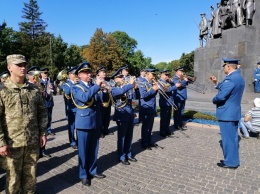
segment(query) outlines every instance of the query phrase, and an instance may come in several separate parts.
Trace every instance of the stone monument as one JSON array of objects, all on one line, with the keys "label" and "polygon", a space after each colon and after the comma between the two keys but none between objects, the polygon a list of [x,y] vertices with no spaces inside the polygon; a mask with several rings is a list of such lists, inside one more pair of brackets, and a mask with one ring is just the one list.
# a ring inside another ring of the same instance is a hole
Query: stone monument
[{"label": "stone monument", "polygon": [[[241,73],[244,78],[246,82],[245,92],[253,92],[254,88],[253,81],[254,81],[253,74],[254,70],[256,67],[256,63],[260,61],[260,1],[255,1],[255,11],[253,15],[252,22],[248,24],[245,20],[242,25],[233,28],[223,29],[220,37],[208,39],[206,46],[195,49],[194,64],[194,73],[197,78],[197,82],[204,84],[207,88],[207,93],[215,90],[213,85],[209,78],[212,75],[216,76],[219,81],[223,80],[225,76],[226,76],[222,70],[222,58],[236,58],[240,59],[241,69]],[[241,0],[243,2],[247,0]],[[248,2],[254,2],[252,0]]]}]

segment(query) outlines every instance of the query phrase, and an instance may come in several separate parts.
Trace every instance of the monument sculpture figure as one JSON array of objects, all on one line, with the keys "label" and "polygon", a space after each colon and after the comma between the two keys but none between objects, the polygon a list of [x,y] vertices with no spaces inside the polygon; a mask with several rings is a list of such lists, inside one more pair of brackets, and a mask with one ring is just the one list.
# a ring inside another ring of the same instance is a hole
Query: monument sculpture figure
[{"label": "monument sculpture figure", "polygon": [[240,0],[233,0],[232,4],[231,5],[231,9],[234,19],[234,20],[236,27],[243,25],[244,21],[243,9],[242,11],[242,9]]},{"label": "monument sculpture figure", "polygon": [[206,15],[207,14],[203,13],[201,15],[201,21],[199,25],[200,31],[199,39],[200,41],[200,47],[203,47],[203,43],[204,39],[207,43],[208,38],[208,25],[206,17]]},{"label": "monument sculpture figure", "polygon": [[221,2],[221,4],[219,12],[220,16],[220,20],[221,28],[224,29],[228,29],[234,27],[232,28],[236,27],[236,25],[234,21],[234,17],[231,10],[231,6],[229,5],[227,0],[225,0]]},{"label": "monument sculpture figure", "polygon": [[243,9],[245,10],[246,24],[247,25],[252,25],[253,20],[253,16],[255,12],[255,0],[244,0],[243,3]]},{"label": "monument sculpture figure", "polygon": [[214,12],[213,10],[212,12],[211,27],[211,38],[217,38],[221,37],[222,29],[221,30],[220,19],[219,11],[220,9],[220,3],[217,3],[217,9],[216,7],[215,11],[213,6],[210,7],[213,8]]}]

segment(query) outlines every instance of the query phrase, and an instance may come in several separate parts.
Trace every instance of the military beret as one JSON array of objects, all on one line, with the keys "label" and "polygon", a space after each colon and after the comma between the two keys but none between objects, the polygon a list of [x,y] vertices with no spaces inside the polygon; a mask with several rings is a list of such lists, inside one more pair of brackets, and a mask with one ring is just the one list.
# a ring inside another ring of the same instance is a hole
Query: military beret
[{"label": "military beret", "polygon": [[0,78],[4,78],[10,75],[10,72],[8,71],[4,71],[0,73]]},{"label": "military beret", "polygon": [[40,68],[37,66],[33,66],[27,69],[27,74],[32,75],[32,76],[35,75],[35,72],[40,73]]},{"label": "military beret", "polygon": [[90,63],[86,62],[83,62],[83,63],[79,65],[75,71],[75,73],[76,75],[81,72],[86,71],[91,71],[91,67]]},{"label": "military beret", "polygon": [[175,71],[184,71],[184,68],[182,66],[177,68],[176,67]]},{"label": "military beret", "polygon": [[103,66],[99,67],[96,71],[96,75],[101,71],[105,71],[106,73],[106,68]]},{"label": "military beret", "polygon": [[13,55],[8,55],[7,58],[6,56],[7,64],[13,64],[17,65],[15,64],[27,63],[26,59],[24,58],[26,57],[20,54],[11,54]]},{"label": "military beret", "polygon": [[222,66],[223,67],[227,64],[237,64],[235,65],[239,64],[240,59],[228,58],[222,58],[222,59],[224,63]]}]

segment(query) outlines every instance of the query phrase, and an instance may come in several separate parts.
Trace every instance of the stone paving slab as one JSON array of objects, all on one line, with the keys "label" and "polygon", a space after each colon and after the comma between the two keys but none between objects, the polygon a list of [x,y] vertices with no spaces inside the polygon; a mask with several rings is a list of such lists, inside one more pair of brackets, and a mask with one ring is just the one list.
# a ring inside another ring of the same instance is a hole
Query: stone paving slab
[{"label": "stone paving slab", "polygon": [[[162,148],[153,148],[153,150],[142,150],[139,142],[140,138],[141,125],[135,125],[132,150],[138,161],[128,166],[118,163],[116,149],[117,137],[116,126],[115,122],[111,121],[110,126],[110,130],[115,132],[114,135],[110,135],[100,140],[98,166],[98,170],[107,176],[104,180],[93,179],[91,187],[86,187],[82,186],[78,178],[77,155],[77,151],[69,147],[67,134],[63,100],[61,96],[55,96],[55,107],[53,111],[53,126],[56,136],[50,137],[46,149],[53,157],[49,159],[44,158],[39,160],[37,175],[37,189],[39,194],[52,194],[56,193],[77,194],[85,193],[116,194],[127,193],[134,194],[145,193],[149,194],[160,193],[196,193],[200,194],[205,193],[260,193],[260,140],[254,138],[246,139],[240,138],[240,148],[241,166],[235,170],[219,168],[216,164],[223,158],[220,146],[220,136],[218,126],[207,125],[192,123],[187,123],[188,131],[175,131],[171,138],[162,139],[158,134],[159,126],[159,118],[156,118],[153,129],[153,140]],[[2,170],[0,173],[0,192],[4,191],[4,174]]]}]

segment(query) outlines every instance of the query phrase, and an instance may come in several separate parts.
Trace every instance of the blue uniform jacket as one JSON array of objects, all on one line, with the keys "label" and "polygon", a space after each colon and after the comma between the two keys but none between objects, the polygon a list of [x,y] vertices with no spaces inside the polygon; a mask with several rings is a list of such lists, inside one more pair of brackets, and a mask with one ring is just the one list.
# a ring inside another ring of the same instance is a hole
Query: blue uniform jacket
[{"label": "blue uniform jacket", "polygon": [[[87,87],[81,80],[78,84],[74,85],[71,90],[76,104],[79,106],[86,106],[88,102],[94,101],[93,102],[93,104],[87,108],[77,108],[75,120],[75,128],[78,129],[85,129],[87,130],[96,128],[96,104],[95,96],[100,89],[100,88],[101,87],[96,84],[89,83],[89,87]],[[81,87],[82,88],[84,89],[82,91]]]},{"label": "blue uniform jacket", "polygon": [[141,102],[140,108],[141,106],[142,113],[156,113],[156,97],[157,91],[156,91],[152,88],[152,84],[148,82],[149,81],[145,78],[142,83],[142,84],[139,85],[140,99],[141,97],[140,104]]},{"label": "blue uniform jacket", "polygon": [[177,86],[176,88],[175,84],[166,82],[165,80],[161,79],[160,80],[161,82],[165,84],[170,84],[170,85],[169,89],[164,93],[169,97],[169,100],[165,100],[167,99],[160,93],[159,104],[160,107],[171,106],[171,104],[167,101],[172,101],[173,103],[173,91],[177,90]]},{"label": "blue uniform jacket", "polygon": [[188,82],[184,80],[183,80],[180,82],[180,78],[176,75],[175,75],[172,80],[174,85],[177,83],[181,82],[179,83],[181,83],[181,87],[180,87],[176,90],[173,91],[173,96],[174,100],[187,100],[187,90],[186,86],[188,85]]},{"label": "blue uniform jacket", "polygon": [[260,68],[256,67],[258,68],[255,68],[254,73],[254,79],[260,80]]},{"label": "blue uniform jacket", "polygon": [[216,89],[218,89],[218,93],[213,99],[213,104],[216,104],[216,116],[218,120],[225,121],[238,121],[241,117],[241,101],[245,85],[245,81],[241,75],[238,71],[235,71],[230,74],[220,83],[216,86]]},{"label": "blue uniform jacket", "polygon": [[76,107],[73,102],[71,98],[71,90],[74,85],[70,80],[67,80],[66,82],[62,84],[61,88],[64,92],[65,98],[67,102],[67,105],[66,110],[74,112],[76,112],[77,108],[76,110]]},{"label": "blue uniform jacket", "polygon": [[126,97],[125,95],[126,95],[128,91],[133,89],[135,87],[131,84],[127,84],[120,87],[113,87],[111,91],[112,97],[113,95],[114,102],[116,102],[115,108],[115,112],[113,118],[114,121],[123,121],[127,122],[128,121],[132,121],[134,117],[134,112],[132,106],[132,99],[128,99],[127,102],[128,103],[124,106],[122,106]]},{"label": "blue uniform jacket", "polygon": [[[46,107],[53,107],[54,105],[53,95],[55,92],[55,87],[53,81],[52,83],[48,77],[47,81],[46,81],[42,79],[40,79],[40,83],[44,89],[45,93],[45,103]],[[52,91],[53,89],[53,94],[51,94],[49,93],[47,87],[48,89],[48,84],[51,84],[53,88]]]}]

